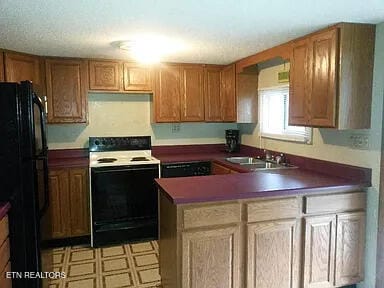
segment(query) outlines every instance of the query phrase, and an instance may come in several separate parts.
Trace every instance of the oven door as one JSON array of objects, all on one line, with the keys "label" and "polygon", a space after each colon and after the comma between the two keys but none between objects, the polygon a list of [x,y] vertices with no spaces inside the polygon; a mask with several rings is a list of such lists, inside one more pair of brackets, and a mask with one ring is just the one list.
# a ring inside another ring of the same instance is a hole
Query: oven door
[{"label": "oven door", "polygon": [[[139,230],[144,227],[153,227],[148,229],[157,229],[157,189],[155,185],[154,179],[159,177],[159,169],[158,165],[136,165],[132,166],[99,167],[91,169],[91,193],[93,236],[103,232],[122,230],[131,230],[129,238],[135,238],[134,232],[137,228]],[[121,239],[124,240],[132,240],[130,239]]]}]

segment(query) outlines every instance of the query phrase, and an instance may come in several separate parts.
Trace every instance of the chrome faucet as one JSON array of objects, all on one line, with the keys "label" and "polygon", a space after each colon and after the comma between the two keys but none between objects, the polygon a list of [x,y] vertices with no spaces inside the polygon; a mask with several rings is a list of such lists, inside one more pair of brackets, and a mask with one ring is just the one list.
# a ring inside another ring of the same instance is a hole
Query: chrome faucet
[{"label": "chrome faucet", "polygon": [[285,161],[285,156],[282,152],[281,154],[276,156],[275,159],[276,160],[276,164],[283,164],[287,161]]},{"label": "chrome faucet", "polygon": [[272,158],[270,151],[269,151],[265,149],[264,149],[263,153],[264,151],[264,158],[266,161],[270,161]]}]

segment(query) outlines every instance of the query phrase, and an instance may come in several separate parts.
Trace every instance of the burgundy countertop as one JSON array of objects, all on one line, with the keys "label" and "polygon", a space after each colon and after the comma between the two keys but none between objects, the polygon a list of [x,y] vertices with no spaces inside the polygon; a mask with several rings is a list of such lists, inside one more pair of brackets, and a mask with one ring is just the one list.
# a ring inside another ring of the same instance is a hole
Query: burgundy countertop
[{"label": "burgundy countertop", "polygon": [[365,186],[360,181],[326,175],[311,171],[300,169],[282,169],[278,170],[267,170],[250,173],[246,173],[219,175],[175,178],[163,178],[155,180],[158,185],[172,202],[176,204],[184,204],[200,202],[220,201],[272,196],[277,196],[294,195],[315,192],[343,190],[353,190],[360,189]]},{"label": "burgundy countertop", "polygon": [[10,203],[8,202],[0,202],[0,220],[4,218],[5,214],[6,216],[8,212],[11,207]]}]

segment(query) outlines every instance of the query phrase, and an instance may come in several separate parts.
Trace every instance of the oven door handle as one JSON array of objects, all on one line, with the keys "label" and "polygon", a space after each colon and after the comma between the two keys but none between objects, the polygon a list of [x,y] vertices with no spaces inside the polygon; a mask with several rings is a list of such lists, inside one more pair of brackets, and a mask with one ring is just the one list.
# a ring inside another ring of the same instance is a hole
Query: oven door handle
[{"label": "oven door handle", "polygon": [[145,171],[156,170],[159,168],[155,167],[132,167],[128,168],[112,169],[104,167],[98,167],[96,168],[92,168],[92,172],[97,173],[107,173],[120,172],[139,171]]}]

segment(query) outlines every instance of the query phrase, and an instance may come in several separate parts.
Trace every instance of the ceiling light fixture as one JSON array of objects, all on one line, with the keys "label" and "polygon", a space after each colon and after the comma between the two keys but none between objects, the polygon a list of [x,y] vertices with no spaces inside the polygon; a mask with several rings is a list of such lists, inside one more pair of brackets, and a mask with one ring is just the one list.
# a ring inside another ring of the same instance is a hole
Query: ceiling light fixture
[{"label": "ceiling light fixture", "polygon": [[161,36],[155,36],[147,35],[145,36],[139,36],[133,37],[129,40],[119,42],[118,47],[129,52],[131,57],[135,59],[136,61],[147,64],[156,63],[160,62],[164,56],[165,56],[179,52],[185,49],[185,45],[182,44],[182,42],[174,40]]}]

